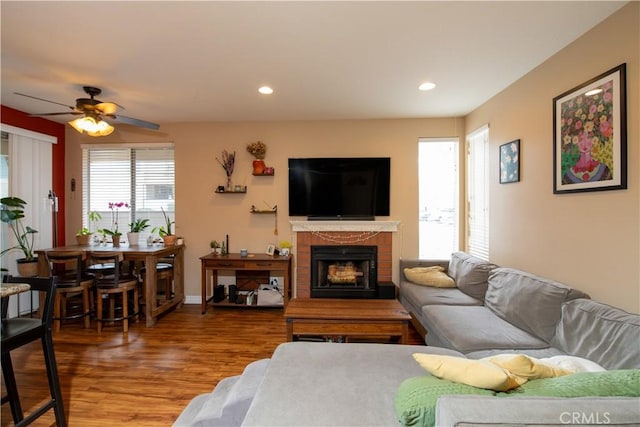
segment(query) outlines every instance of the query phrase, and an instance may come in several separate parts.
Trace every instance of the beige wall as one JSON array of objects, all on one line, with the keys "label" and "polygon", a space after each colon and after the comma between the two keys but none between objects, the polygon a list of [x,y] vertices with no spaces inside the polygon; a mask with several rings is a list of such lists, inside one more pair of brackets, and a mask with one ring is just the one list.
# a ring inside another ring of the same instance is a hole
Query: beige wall
[{"label": "beige wall", "polygon": [[[288,204],[287,161],[289,157],[346,156],[391,156],[391,216],[378,218],[401,221],[400,232],[394,236],[394,279],[397,279],[398,257],[418,257],[417,145],[420,137],[463,137],[464,127],[462,119],[444,118],[437,119],[283,122],[230,123],[195,123],[163,124],[159,133],[126,133],[120,129],[97,142],[174,142],[176,150],[176,233],[186,239],[185,286],[187,297],[200,297],[200,268],[199,257],[208,253],[210,239],[222,240],[229,233],[231,251],[247,248],[251,252],[264,252],[268,243],[276,243],[280,240],[293,240],[289,225]],[[232,182],[248,186],[248,194],[214,194],[215,187],[226,184],[226,177],[222,168],[216,161],[224,149],[236,152],[236,165]],[[67,183],[73,178],[81,184],[81,143],[96,143],[96,139],[82,139],[74,130],[67,131]],[[252,156],[245,149],[247,143],[262,139],[267,145],[266,165],[275,167],[275,177],[256,177],[251,175]],[[71,241],[81,222],[81,185],[74,195],[67,192],[67,240]],[[278,205],[278,235],[274,236],[274,217],[270,215],[253,215],[249,213],[251,205],[264,210],[268,205]]]},{"label": "beige wall", "polygon": [[[595,28],[466,117],[467,133],[486,122],[490,124],[491,155],[490,258],[497,264],[519,268],[566,283],[589,293],[592,298],[638,313],[640,309],[640,189],[639,182],[640,156],[638,119],[640,115],[639,103],[640,45],[639,2],[632,2]],[[552,98],[624,62],[627,62],[628,190],[554,195],[552,183]],[[498,185],[498,145],[520,138],[522,179],[519,184]]]},{"label": "beige wall", "polygon": [[[638,3],[634,2],[619,12],[469,115],[465,121],[459,118],[390,120],[236,123],[195,123],[163,124],[160,132],[127,132],[121,129],[101,140],[80,138],[76,132],[67,130],[67,186],[72,177],[81,184],[80,142],[176,142],[176,207],[177,233],[186,239],[186,292],[188,297],[200,297],[199,257],[209,252],[208,241],[229,235],[233,252],[243,247],[262,253],[268,243],[291,238],[287,212],[287,158],[309,156],[390,156],[392,160],[391,216],[385,219],[401,220],[401,229],[394,239],[394,281],[398,276],[397,261],[400,257],[413,258],[418,254],[417,141],[419,137],[461,136],[484,123],[490,123],[491,149],[491,259],[499,264],[519,268],[561,281],[590,293],[595,299],[639,313],[640,303],[640,229],[638,224],[640,212],[638,125],[639,62]],[[629,190],[567,195],[552,195],[552,101],[553,97],[623,62],[627,63],[628,98]],[[522,142],[522,181],[516,184],[498,185],[498,145],[517,138]],[[215,159],[224,149],[237,151],[237,161],[233,181],[248,185],[247,195],[222,195],[214,193],[215,187],[225,183],[224,172]],[[269,146],[265,162],[276,169],[275,177],[255,177],[251,175],[251,156],[245,150],[246,143],[261,139]],[[80,226],[81,186],[74,194],[67,192],[67,240],[72,241],[74,233]],[[278,236],[274,236],[274,218],[268,215],[250,215],[250,205],[265,208],[265,203],[278,206]]]}]

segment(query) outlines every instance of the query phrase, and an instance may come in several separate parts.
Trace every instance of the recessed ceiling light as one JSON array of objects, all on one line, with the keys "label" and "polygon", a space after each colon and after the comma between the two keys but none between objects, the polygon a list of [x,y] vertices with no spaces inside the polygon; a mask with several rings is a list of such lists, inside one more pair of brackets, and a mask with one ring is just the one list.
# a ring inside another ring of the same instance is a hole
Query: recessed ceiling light
[{"label": "recessed ceiling light", "polygon": [[422,91],[426,91],[434,89],[436,86],[436,84],[431,82],[425,82],[421,84],[420,85],[418,89]]},{"label": "recessed ceiling light", "polygon": [[267,95],[273,93],[273,89],[271,87],[265,86],[263,86],[258,89],[259,93]]}]

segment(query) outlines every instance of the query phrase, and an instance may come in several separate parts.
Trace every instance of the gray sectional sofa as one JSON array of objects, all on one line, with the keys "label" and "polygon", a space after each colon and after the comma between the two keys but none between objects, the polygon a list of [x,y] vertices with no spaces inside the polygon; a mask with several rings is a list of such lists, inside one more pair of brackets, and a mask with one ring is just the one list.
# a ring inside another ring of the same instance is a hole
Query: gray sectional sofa
[{"label": "gray sectional sofa", "polygon": [[[407,425],[426,425],[423,417],[399,415],[398,404],[393,402],[406,382],[430,375],[411,358],[414,353],[456,356],[474,359],[502,353],[522,353],[537,357],[571,355],[591,360],[610,370],[640,369],[640,316],[590,300],[587,295],[560,283],[510,268],[502,268],[464,253],[455,253],[450,261],[437,261],[456,282],[456,288],[434,288],[409,282],[404,275],[404,268],[435,264],[427,261],[401,261],[399,299],[412,315],[416,325],[426,331],[426,346],[354,343],[350,344],[299,342],[281,344],[270,358],[249,364],[242,375],[222,380],[212,392],[195,397],[175,422],[176,426],[392,426],[402,422]],[[460,395],[438,397],[430,417],[438,425],[463,425],[512,424],[563,425],[574,423],[573,415],[579,417],[580,425],[590,420],[599,423],[628,425],[640,423],[640,398],[620,396],[612,397],[565,397],[561,392],[554,397],[534,396],[511,397]],[[631,396],[640,396],[640,381],[632,380]],[[586,396],[590,396],[591,383],[587,383]]]}]

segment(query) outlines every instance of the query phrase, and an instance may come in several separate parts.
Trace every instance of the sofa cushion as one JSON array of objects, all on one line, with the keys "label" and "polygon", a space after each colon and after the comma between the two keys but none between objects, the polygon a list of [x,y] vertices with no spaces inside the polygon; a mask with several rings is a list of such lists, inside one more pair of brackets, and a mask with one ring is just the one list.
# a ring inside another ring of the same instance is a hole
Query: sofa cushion
[{"label": "sofa cushion", "polygon": [[463,252],[456,252],[452,254],[448,269],[448,273],[455,281],[458,288],[463,292],[477,299],[483,300],[486,291],[489,274],[497,266],[494,264]]},{"label": "sofa cushion", "polygon": [[462,357],[418,353],[414,353],[413,357],[419,365],[432,375],[439,378],[480,388],[498,391],[506,391],[517,387],[527,381],[513,375],[507,370],[487,360],[473,360]]},{"label": "sofa cushion", "polygon": [[264,378],[257,391],[250,408],[243,422],[244,426],[355,426],[388,426],[397,424],[396,416],[392,402],[400,384],[408,378],[424,375],[424,370],[411,360],[411,355],[416,352],[458,355],[462,354],[448,350],[412,345],[397,345],[366,343],[350,343],[346,344],[306,342],[299,341],[280,344],[274,352]]},{"label": "sofa cushion", "polygon": [[483,301],[472,297],[462,292],[456,288],[438,288],[416,285],[405,280],[400,287],[400,295],[408,299],[414,307],[420,310],[425,305],[483,305]]},{"label": "sofa cushion", "polygon": [[562,315],[552,342],[556,346],[569,354],[586,358],[595,362],[608,369],[640,368],[640,315],[629,313],[618,308],[587,299],[577,299],[565,303],[562,307]]},{"label": "sofa cushion", "polygon": [[435,410],[437,401],[441,396],[448,395],[478,395],[493,396],[495,392],[426,375],[407,379],[399,385],[394,401],[394,405],[397,418],[401,425],[406,426],[433,426],[435,423]]},{"label": "sofa cushion", "polygon": [[456,286],[455,281],[444,272],[444,268],[440,266],[435,266],[431,267],[422,267],[406,268],[404,271],[405,277],[410,281],[418,285],[442,288],[455,288]]},{"label": "sofa cushion", "polygon": [[[549,347],[546,342],[511,324],[497,316],[485,306],[446,306],[430,305],[422,307],[422,312],[427,324],[427,344],[453,349],[464,353],[481,350],[504,350],[500,353],[505,353],[505,350],[526,349],[541,349]],[[430,340],[435,337],[436,343]]]},{"label": "sofa cushion", "polygon": [[573,290],[566,285],[525,272],[509,268],[497,268],[490,274],[488,287],[485,297],[485,305],[500,317],[518,327],[550,343],[561,315],[561,307],[564,302],[574,298],[588,296],[580,291]]}]

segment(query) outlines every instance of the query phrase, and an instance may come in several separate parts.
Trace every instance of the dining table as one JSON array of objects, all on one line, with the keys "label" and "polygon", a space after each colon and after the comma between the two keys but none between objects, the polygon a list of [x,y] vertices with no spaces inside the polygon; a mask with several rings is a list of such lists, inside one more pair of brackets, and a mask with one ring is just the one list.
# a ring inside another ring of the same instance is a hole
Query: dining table
[{"label": "dining table", "polygon": [[[167,246],[155,244],[151,245],[126,245],[114,246],[110,244],[82,245],[70,245],[38,250],[38,276],[49,276],[49,267],[45,256],[47,251],[80,251],[84,253],[86,258],[90,252],[121,252],[124,260],[139,263],[143,262],[146,269],[144,277],[144,297],[145,301],[144,312],[146,327],[154,326],[159,316],[175,307],[182,307],[184,300],[184,245],[171,245]],[[174,293],[172,297],[168,296],[160,302],[157,297],[157,282],[156,267],[160,259],[173,257]]]}]

